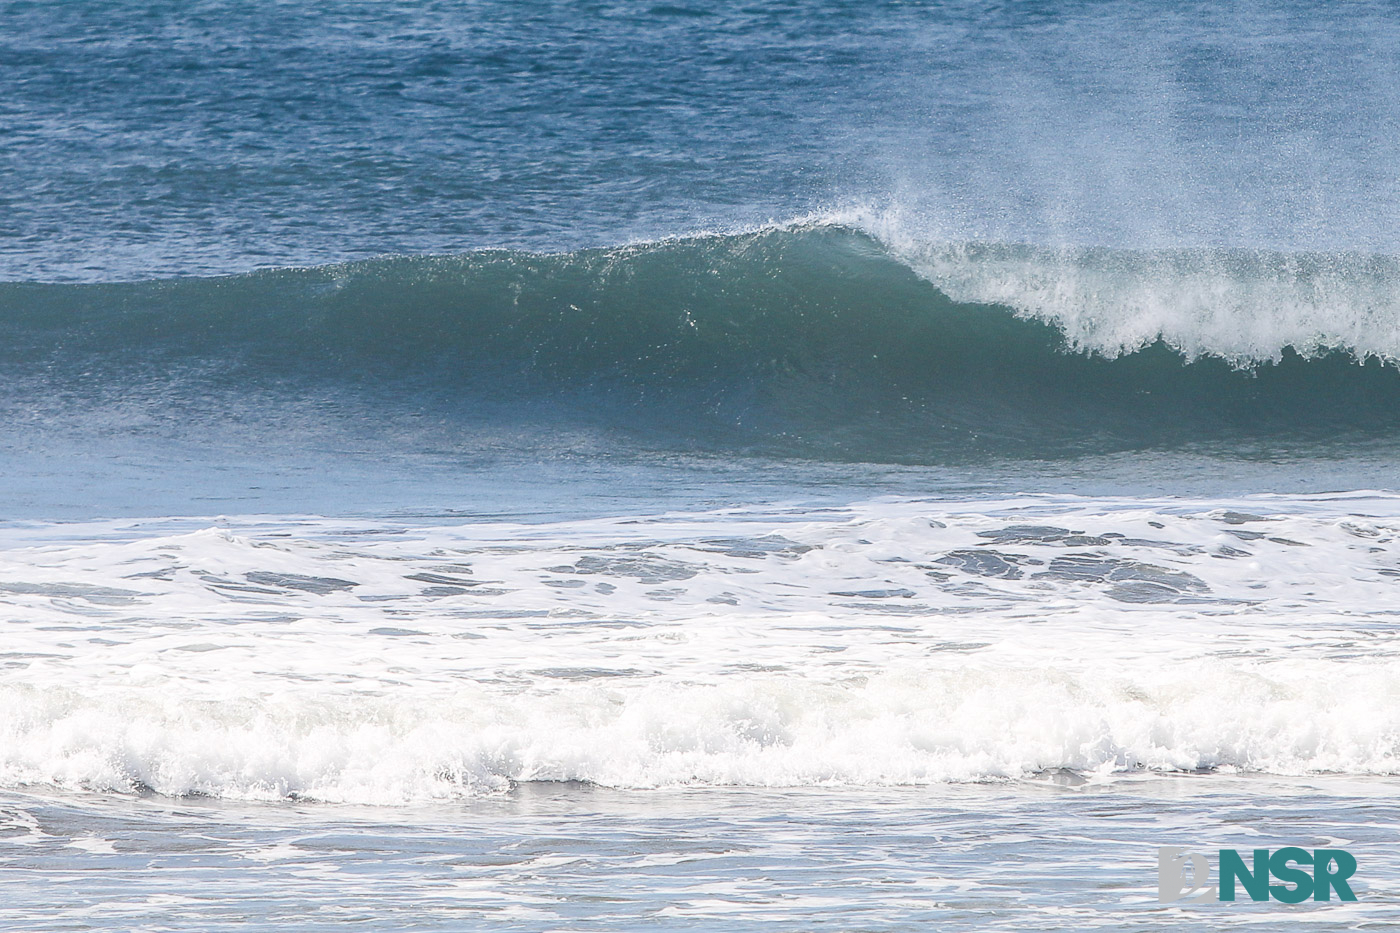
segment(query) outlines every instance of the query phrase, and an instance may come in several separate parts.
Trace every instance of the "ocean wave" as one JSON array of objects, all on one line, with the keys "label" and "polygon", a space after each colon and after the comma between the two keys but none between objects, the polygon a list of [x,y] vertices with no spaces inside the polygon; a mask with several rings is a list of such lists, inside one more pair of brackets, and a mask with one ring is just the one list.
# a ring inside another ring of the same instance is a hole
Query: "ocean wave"
[{"label": "ocean wave", "polygon": [[0,606],[10,620],[0,691],[0,783],[247,799],[308,799],[387,804],[498,793],[524,781],[583,781],[616,788],[696,786],[884,786],[1019,780],[1068,769],[1094,781],[1143,772],[1400,773],[1400,705],[1379,701],[1400,694],[1392,592],[1400,566],[1400,502],[1394,495],[1363,494],[1192,501],[1031,497],[1001,501],[888,500],[809,510],[778,507],[527,524],[410,525],[264,517],[238,525],[152,534],[149,523],[36,526],[0,555]]},{"label": "ocean wave", "polygon": [[980,243],[926,244],[895,234],[890,237],[891,251],[958,303],[1007,307],[1022,317],[1054,325],[1071,349],[1117,359],[1159,343],[1181,354],[1186,361],[1217,357],[1242,368],[1283,361],[1286,354],[1312,359],[1339,352],[1360,361],[1375,358],[1392,364],[1400,359],[1400,258],[1353,253],[1295,254],[1243,249],[1166,249],[1048,248]]},{"label": "ocean wave", "polygon": [[941,244],[904,235],[889,221],[852,215],[751,230],[552,255],[489,251],[442,257],[407,257],[216,278],[91,285],[14,283],[0,285],[0,373],[15,396],[83,399],[106,392],[134,398],[177,380],[235,395],[243,388],[293,391],[309,382],[437,400],[448,416],[478,410],[471,400],[504,399],[541,408],[567,401],[605,422],[735,445],[867,459],[934,459],[965,448],[1049,452],[1063,447],[1176,443],[1200,438],[1345,430],[1389,434],[1400,424],[1400,261],[1389,257],[1218,251],[1051,250],[1001,244]]},{"label": "ocean wave", "polygon": [[930,662],[834,685],[795,675],[733,675],[713,684],[660,683],[638,687],[591,683],[509,697],[468,683],[450,691],[404,688],[379,696],[336,695],[333,690],[283,691],[240,699],[172,693],[156,684],[85,691],[0,687],[6,722],[0,757],[0,783],[252,800],[302,799],[389,805],[500,792],[522,781],[578,781],[634,789],[688,786],[893,786],[1023,779],[1064,770],[1102,778],[1141,771],[1400,774],[1400,717],[1357,709],[1357,699],[1400,692],[1400,676],[1393,664],[1323,661],[1250,666],[1216,658],[1172,666],[1120,660],[1112,664],[1061,667]]}]

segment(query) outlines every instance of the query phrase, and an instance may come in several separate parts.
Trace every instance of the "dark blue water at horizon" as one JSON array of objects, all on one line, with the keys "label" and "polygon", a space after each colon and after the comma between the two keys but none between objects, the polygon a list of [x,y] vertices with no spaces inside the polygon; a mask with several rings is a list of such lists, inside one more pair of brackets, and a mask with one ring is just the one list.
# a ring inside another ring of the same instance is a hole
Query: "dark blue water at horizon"
[{"label": "dark blue water at horizon", "polygon": [[1208,4],[825,2],[793,4],[437,2],[404,6],[240,2],[0,3],[0,279],[88,281],[234,272],[259,267],[315,264],[392,253],[440,253],[503,246],[555,251],[743,225],[860,205],[896,212],[908,226],[944,238],[1135,246],[1192,245],[1396,251],[1397,66],[1400,25],[1385,4]]}]

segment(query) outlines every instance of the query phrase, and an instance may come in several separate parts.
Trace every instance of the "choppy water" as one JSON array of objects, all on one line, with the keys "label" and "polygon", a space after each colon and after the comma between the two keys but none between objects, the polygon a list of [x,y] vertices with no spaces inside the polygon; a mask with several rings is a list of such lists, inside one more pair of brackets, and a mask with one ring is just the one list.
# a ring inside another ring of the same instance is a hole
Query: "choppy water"
[{"label": "choppy water", "polygon": [[[1395,920],[1392,787],[1400,765],[1400,483],[1400,279],[1395,14],[1385,5],[718,3],[117,4],[85,0],[58,6],[0,1],[0,889],[0,927],[19,929],[311,929],[351,922],[419,928],[968,929],[1362,928]],[[1347,847],[1359,857],[1357,904],[1159,907],[1155,845]]]}]

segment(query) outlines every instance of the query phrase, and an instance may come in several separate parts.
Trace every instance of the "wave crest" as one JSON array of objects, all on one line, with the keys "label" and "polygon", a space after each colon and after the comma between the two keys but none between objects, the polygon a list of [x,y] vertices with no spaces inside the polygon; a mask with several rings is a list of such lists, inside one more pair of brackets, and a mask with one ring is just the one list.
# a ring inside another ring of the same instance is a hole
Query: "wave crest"
[{"label": "wave crest", "polygon": [[816,222],[555,255],[487,251],[447,257],[395,258],[308,269],[273,270],[226,278],[95,285],[0,285],[0,373],[28,396],[72,397],[77,383],[133,397],[179,379],[233,395],[247,385],[296,392],[309,381],[396,398],[433,399],[445,417],[463,417],[486,399],[572,412],[672,443],[675,439],[858,459],[935,460],[959,451],[1032,452],[1346,430],[1388,434],[1400,425],[1400,352],[1400,261],[1384,257],[1288,255],[1222,251],[1135,252],[924,243],[868,220]]}]

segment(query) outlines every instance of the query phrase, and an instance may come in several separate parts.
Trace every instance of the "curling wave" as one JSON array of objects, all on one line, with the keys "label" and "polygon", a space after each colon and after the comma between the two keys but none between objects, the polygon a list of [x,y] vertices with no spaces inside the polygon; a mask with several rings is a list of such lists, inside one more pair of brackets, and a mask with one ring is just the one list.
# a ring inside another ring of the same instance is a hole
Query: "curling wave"
[{"label": "curling wave", "polygon": [[379,394],[385,404],[428,404],[453,417],[479,416],[482,401],[507,399],[535,410],[566,411],[632,431],[649,442],[709,444],[864,459],[934,459],[980,451],[1045,453],[1276,435],[1393,434],[1400,419],[1400,261],[1390,257],[1214,251],[1049,250],[1007,245],[935,245],[879,229],[813,222],[729,235],[711,235],[554,255],[485,251],[446,257],[393,258],[317,268],[272,270],[230,277],[90,285],[11,283],[0,285],[0,376],[27,393],[79,399],[103,391],[132,396],[175,381],[236,397],[243,388],[287,392],[310,383]]}]

